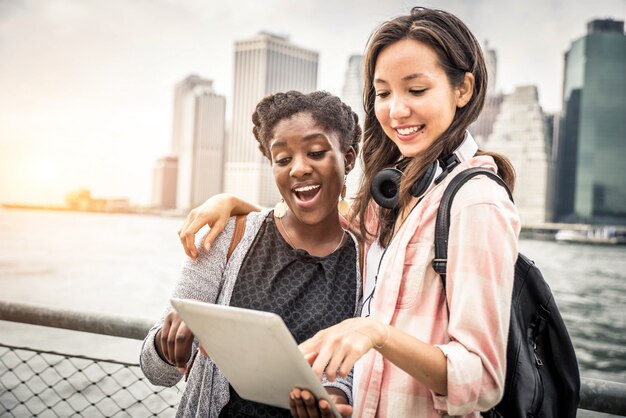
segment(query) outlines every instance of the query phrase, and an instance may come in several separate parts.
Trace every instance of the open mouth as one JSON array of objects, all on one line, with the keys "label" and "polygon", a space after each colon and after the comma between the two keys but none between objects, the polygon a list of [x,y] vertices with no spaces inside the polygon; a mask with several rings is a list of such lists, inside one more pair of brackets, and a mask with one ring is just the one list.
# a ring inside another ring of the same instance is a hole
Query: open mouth
[{"label": "open mouth", "polygon": [[293,189],[294,193],[298,200],[303,202],[307,202],[313,200],[320,190],[321,186],[319,185],[310,185],[298,187]]}]

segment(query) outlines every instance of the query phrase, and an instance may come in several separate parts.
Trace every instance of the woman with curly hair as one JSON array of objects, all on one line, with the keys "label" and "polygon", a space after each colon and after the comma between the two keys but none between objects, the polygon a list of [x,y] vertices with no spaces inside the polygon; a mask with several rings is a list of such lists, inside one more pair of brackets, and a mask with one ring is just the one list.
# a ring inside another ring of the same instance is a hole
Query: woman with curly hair
[{"label": "woman with curly hair", "polygon": [[[297,342],[301,343],[319,331],[358,314],[362,287],[358,266],[358,247],[354,235],[342,229],[338,209],[346,176],[353,167],[361,134],[357,115],[336,97],[324,92],[305,94],[292,91],[265,97],[257,106],[252,118],[254,126],[253,132],[262,153],[270,161],[275,181],[283,199],[274,209],[249,214],[245,221],[245,232],[232,254],[228,254],[237,220],[231,218],[208,250],[199,245],[196,261],[189,260],[184,266],[173,293],[174,297],[270,312],[280,315]],[[209,357],[195,355],[199,349],[198,342],[176,312],[168,305],[166,313],[151,330],[144,341],[140,357],[142,371],[154,385],[173,386],[187,373],[188,379],[176,416],[229,417],[245,416],[264,417],[291,416],[291,411],[245,400],[238,396]],[[331,398],[341,411],[351,403],[351,378],[325,382]]]}]

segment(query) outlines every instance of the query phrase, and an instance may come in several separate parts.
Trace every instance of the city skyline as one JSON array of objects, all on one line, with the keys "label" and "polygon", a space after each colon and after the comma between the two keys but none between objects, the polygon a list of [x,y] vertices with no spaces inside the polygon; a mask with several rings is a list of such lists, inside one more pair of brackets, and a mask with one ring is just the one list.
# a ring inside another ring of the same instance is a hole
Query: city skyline
[{"label": "city skyline", "polygon": [[[213,80],[216,93],[226,97],[227,127],[231,125],[235,41],[248,38],[263,30],[285,36],[296,45],[319,52],[318,88],[340,96],[349,57],[363,52],[367,38],[380,22],[409,10],[412,4],[405,1],[384,2],[362,1],[331,2],[241,1],[234,5],[195,1],[180,4],[170,1],[140,2],[111,2],[60,0],[45,2],[4,0],[0,5],[0,201],[49,204],[62,202],[68,192],[83,187],[89,188],[98,196],[130,198],[133,203],[149,204],[154,160],[169,153],[171,144],[174,84],[191,73]],[[419,3],[451,11],[465,21],[481,42],[487,41],[498,53],[497,91],[510,92],[519,85],[537,85],[541,106],[548,112],[560,110],[564,53],[574,41],[585,34],[587,22],[595,18],[625,19],[624,1],[606,0],[595,2],[592,12],[577,2],[553,1],[530,7],[522,1],[507,2],[506,15],[497,11],[503,6],[495,0],[474,2],[451,0]]]}]

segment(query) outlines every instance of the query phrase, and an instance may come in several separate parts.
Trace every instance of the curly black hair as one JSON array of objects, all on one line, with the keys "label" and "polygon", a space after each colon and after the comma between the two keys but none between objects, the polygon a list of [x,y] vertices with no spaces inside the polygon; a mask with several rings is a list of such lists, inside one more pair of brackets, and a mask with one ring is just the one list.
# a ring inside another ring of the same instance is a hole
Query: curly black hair
[{"label": "curly black hair", "polygon": [[362,131],[359,125],[357,114],[337,97],[325,91],[318,91],[307,94],[296,91],[288,91],[267,96],[258,103],[252,117],[252,121],[254,125],[253,133],[259,144],[259,149],[271,162],[271,156],[269,148],[269,144],[272,139],[275,126],[281,121],[299,113],[309,113],[317,124],[323,129],[338,133],[342,152],[346,152],[352,146],[357,154]]}]

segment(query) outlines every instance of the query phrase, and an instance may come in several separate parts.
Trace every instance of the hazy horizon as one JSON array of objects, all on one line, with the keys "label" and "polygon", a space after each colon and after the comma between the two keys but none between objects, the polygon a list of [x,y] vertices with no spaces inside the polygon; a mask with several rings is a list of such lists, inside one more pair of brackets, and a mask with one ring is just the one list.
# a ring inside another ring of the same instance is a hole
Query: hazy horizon
[{"label": "hazy horizon", "polygon": [[[265,31],[288,36],[291,42],[319,52],[318,88],[340,96],[349,55],[362,53],[370,33],[384,20],[407,12],[416,3],[398,0],[383,2],[373,0],[323,1],[251,0],[232,2],[153,0],[122,1],[74,0],[0,0],[0,202],[52,204],[63,202],[66,192],[89,187],[95,197],[126,197],[136,204],[148,204],[151,195],[152,171],[156,159],[170,152],[174,84],[192,73],[212,80],[216,93],[226,96],[228,121],[232,110],[234,42]],[[544,111],[560,111],[564,54],[574,40],[584,35],[588,21],[598,18],[625,19],[625,0],[598,0],[591,7],[576,1],[554,0],[533,4],[520,0],[504,2],[455,0],[421,1],[419,5],[442,8],[458,15],[482,42],[486,41],[498,54],[496,89],[506,93],[521,85],[536,85]]]}]

